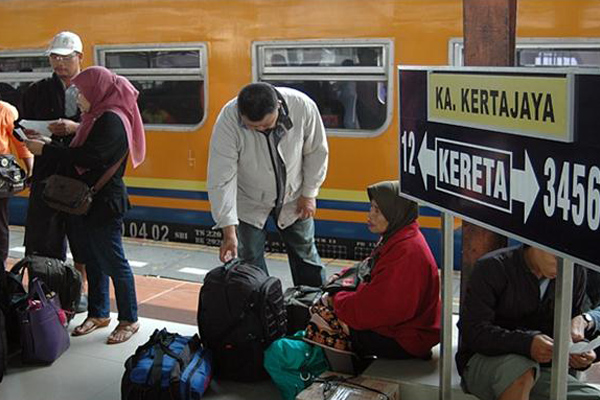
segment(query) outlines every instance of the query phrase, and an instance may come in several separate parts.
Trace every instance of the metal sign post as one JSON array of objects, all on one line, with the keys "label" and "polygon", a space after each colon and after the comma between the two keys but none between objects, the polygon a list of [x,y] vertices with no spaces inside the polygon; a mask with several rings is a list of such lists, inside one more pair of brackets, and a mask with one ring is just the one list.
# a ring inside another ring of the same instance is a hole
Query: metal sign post
[{"label": "metal sign post", "polygon": [[554,330],[555,338],[553,356],[553,370],[552,368],[550,395],[551,400],[557,400],[566,399],[566,377],[568,373],[568,367],[569,357],[568,350],[570,342],[570,326],[573,289],[573,262],[569,260],[559,260],[559,273],[557,277],[555,299],[555,310]]},{"label": "metal sign post", "polygon": [[452,351],[453,329],[452,313],[453,311],[453,285],[454,241],[454,217],[449,213],[442,213],[442,235],[443,239],[442,250],[442,321],[441,367],[439,399],[451,399],[452,384],[451,380],[452,374],[453,353]]}]

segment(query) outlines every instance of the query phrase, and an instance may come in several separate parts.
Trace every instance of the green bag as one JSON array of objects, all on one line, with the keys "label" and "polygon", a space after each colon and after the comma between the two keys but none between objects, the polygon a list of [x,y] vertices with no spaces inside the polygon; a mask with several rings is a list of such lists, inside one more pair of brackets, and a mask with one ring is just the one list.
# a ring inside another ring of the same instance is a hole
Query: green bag
[{"label": "green bag", "polygon": [[329,367],[322,348],[317,346],[312,345],[303,341],[304,331],[300,331],[293,335],[275,340],[265,351],[264,358],[264,366],[267,371],[278,388],[284,400],[294,400],[297,394],[310,385],[314,379],[330,368]]}]

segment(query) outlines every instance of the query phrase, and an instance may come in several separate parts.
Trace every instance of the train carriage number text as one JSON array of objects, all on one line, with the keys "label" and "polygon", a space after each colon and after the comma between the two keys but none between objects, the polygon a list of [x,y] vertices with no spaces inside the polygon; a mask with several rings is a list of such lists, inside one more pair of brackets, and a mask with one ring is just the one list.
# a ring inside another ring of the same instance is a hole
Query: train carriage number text
[{"label": "train carriage number text", "polygon": [[133,222],[123,223],[123,232],[127,235],[131,237],[149,239],[160,241],[169,241],[169,227],[166,225],[152,224],[148,224],[145,222]]}]

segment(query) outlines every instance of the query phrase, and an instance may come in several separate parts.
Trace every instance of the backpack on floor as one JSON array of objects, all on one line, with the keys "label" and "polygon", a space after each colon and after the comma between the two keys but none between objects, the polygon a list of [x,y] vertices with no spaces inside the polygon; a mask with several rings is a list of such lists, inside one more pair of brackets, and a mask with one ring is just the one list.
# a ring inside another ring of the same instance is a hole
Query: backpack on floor
[{"label": "backpack on floor", "polygon": [[198,322],[201,337],[205,346],[212,351],[216,377],[241,381],[255,381],[268,377],[263,365],[264,351],[274,340],[284,335],[286,331],[286,320],[281,281],[274,277],[269,277],[261,268],[236,260],[208,272],[199,295]]},{"label": "backpack on floor", "polygon": [[197,335],[190,337],[168,332],[166,329],[158,330],[157,328],[146,343],[138,347],[134,355],[128,358],[125,364],[126,370],[121,382],[121,400],[195,400],[201,398],[209,385],[212,377],[212,369],[210,352],[202,347],[200,340]]},{"label": "backpack on floor", "polygon": [[80,273],[76,270],[72,264],[62,261],[58,259],[33,255],[29,255],[24,258],[14,265],[11,271],[13,274],[22,276],[25,269],[27,269],[30,282],[35,276],[42,280],[47,286],[51,290],[57,293],[59,297],[61,305],[66,312],[69,320],[74,316],[80,299],[82,288],[82,278]]}]

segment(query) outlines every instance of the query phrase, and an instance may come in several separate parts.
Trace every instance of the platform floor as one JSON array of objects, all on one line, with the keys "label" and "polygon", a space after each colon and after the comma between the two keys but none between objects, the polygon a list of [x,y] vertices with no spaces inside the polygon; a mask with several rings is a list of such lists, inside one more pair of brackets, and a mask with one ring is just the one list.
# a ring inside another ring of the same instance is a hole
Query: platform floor
[{"label": "platform floor", "polygon": [[[140,344],[144,343],[155,329],[165,327],[170,331],[188,335],[196,334],[196,311],[200,287],[206,272],[220,264],[216,248],[185,244],[165,243],[134,239],[124,239],[125,251],[134,271],[138,298],[141,329],[128,343],[110,346],[105,344],[106,337],[116,324],[116,314],[109,329],[101,329],[89,335],[72,339],[70,349],[51,366],[35,367],[21,365],[18,357],[11,357],[8,372],[0,386],[0,400],[116,400],[120,398],[120,383],[124,368],[124,362]],[[439,348],[435,348],[432,361],[375,361],[364,373],[369,376],[393,381],[399,384],[402,400],[438,399],[439,375]],[[279,393],[273,384],[268,380],[263,382],[248,384],[224,381],[214,381],[204,398],[219,400],[246,400],[280,399]],[[282,280],[284,289],[292,285],[287,258],[279,254],[268,254],[267,261],[270,273]],[[12,227],[9,266],[23,256],[23,230],[19,227]],[[327,277],[354,262],[344,260],[324,260]],[[458,376],[454,367],[453,382],[453,400],[475,398],[463,394],[458,386]],[[587,374],[587,380],[600,383],[600,367]],[[70,330],[84,319],[85,314],[80,314],[70,323]],[[454,287],[457,292],[459,285],[459,275],[456,273]]]}]

